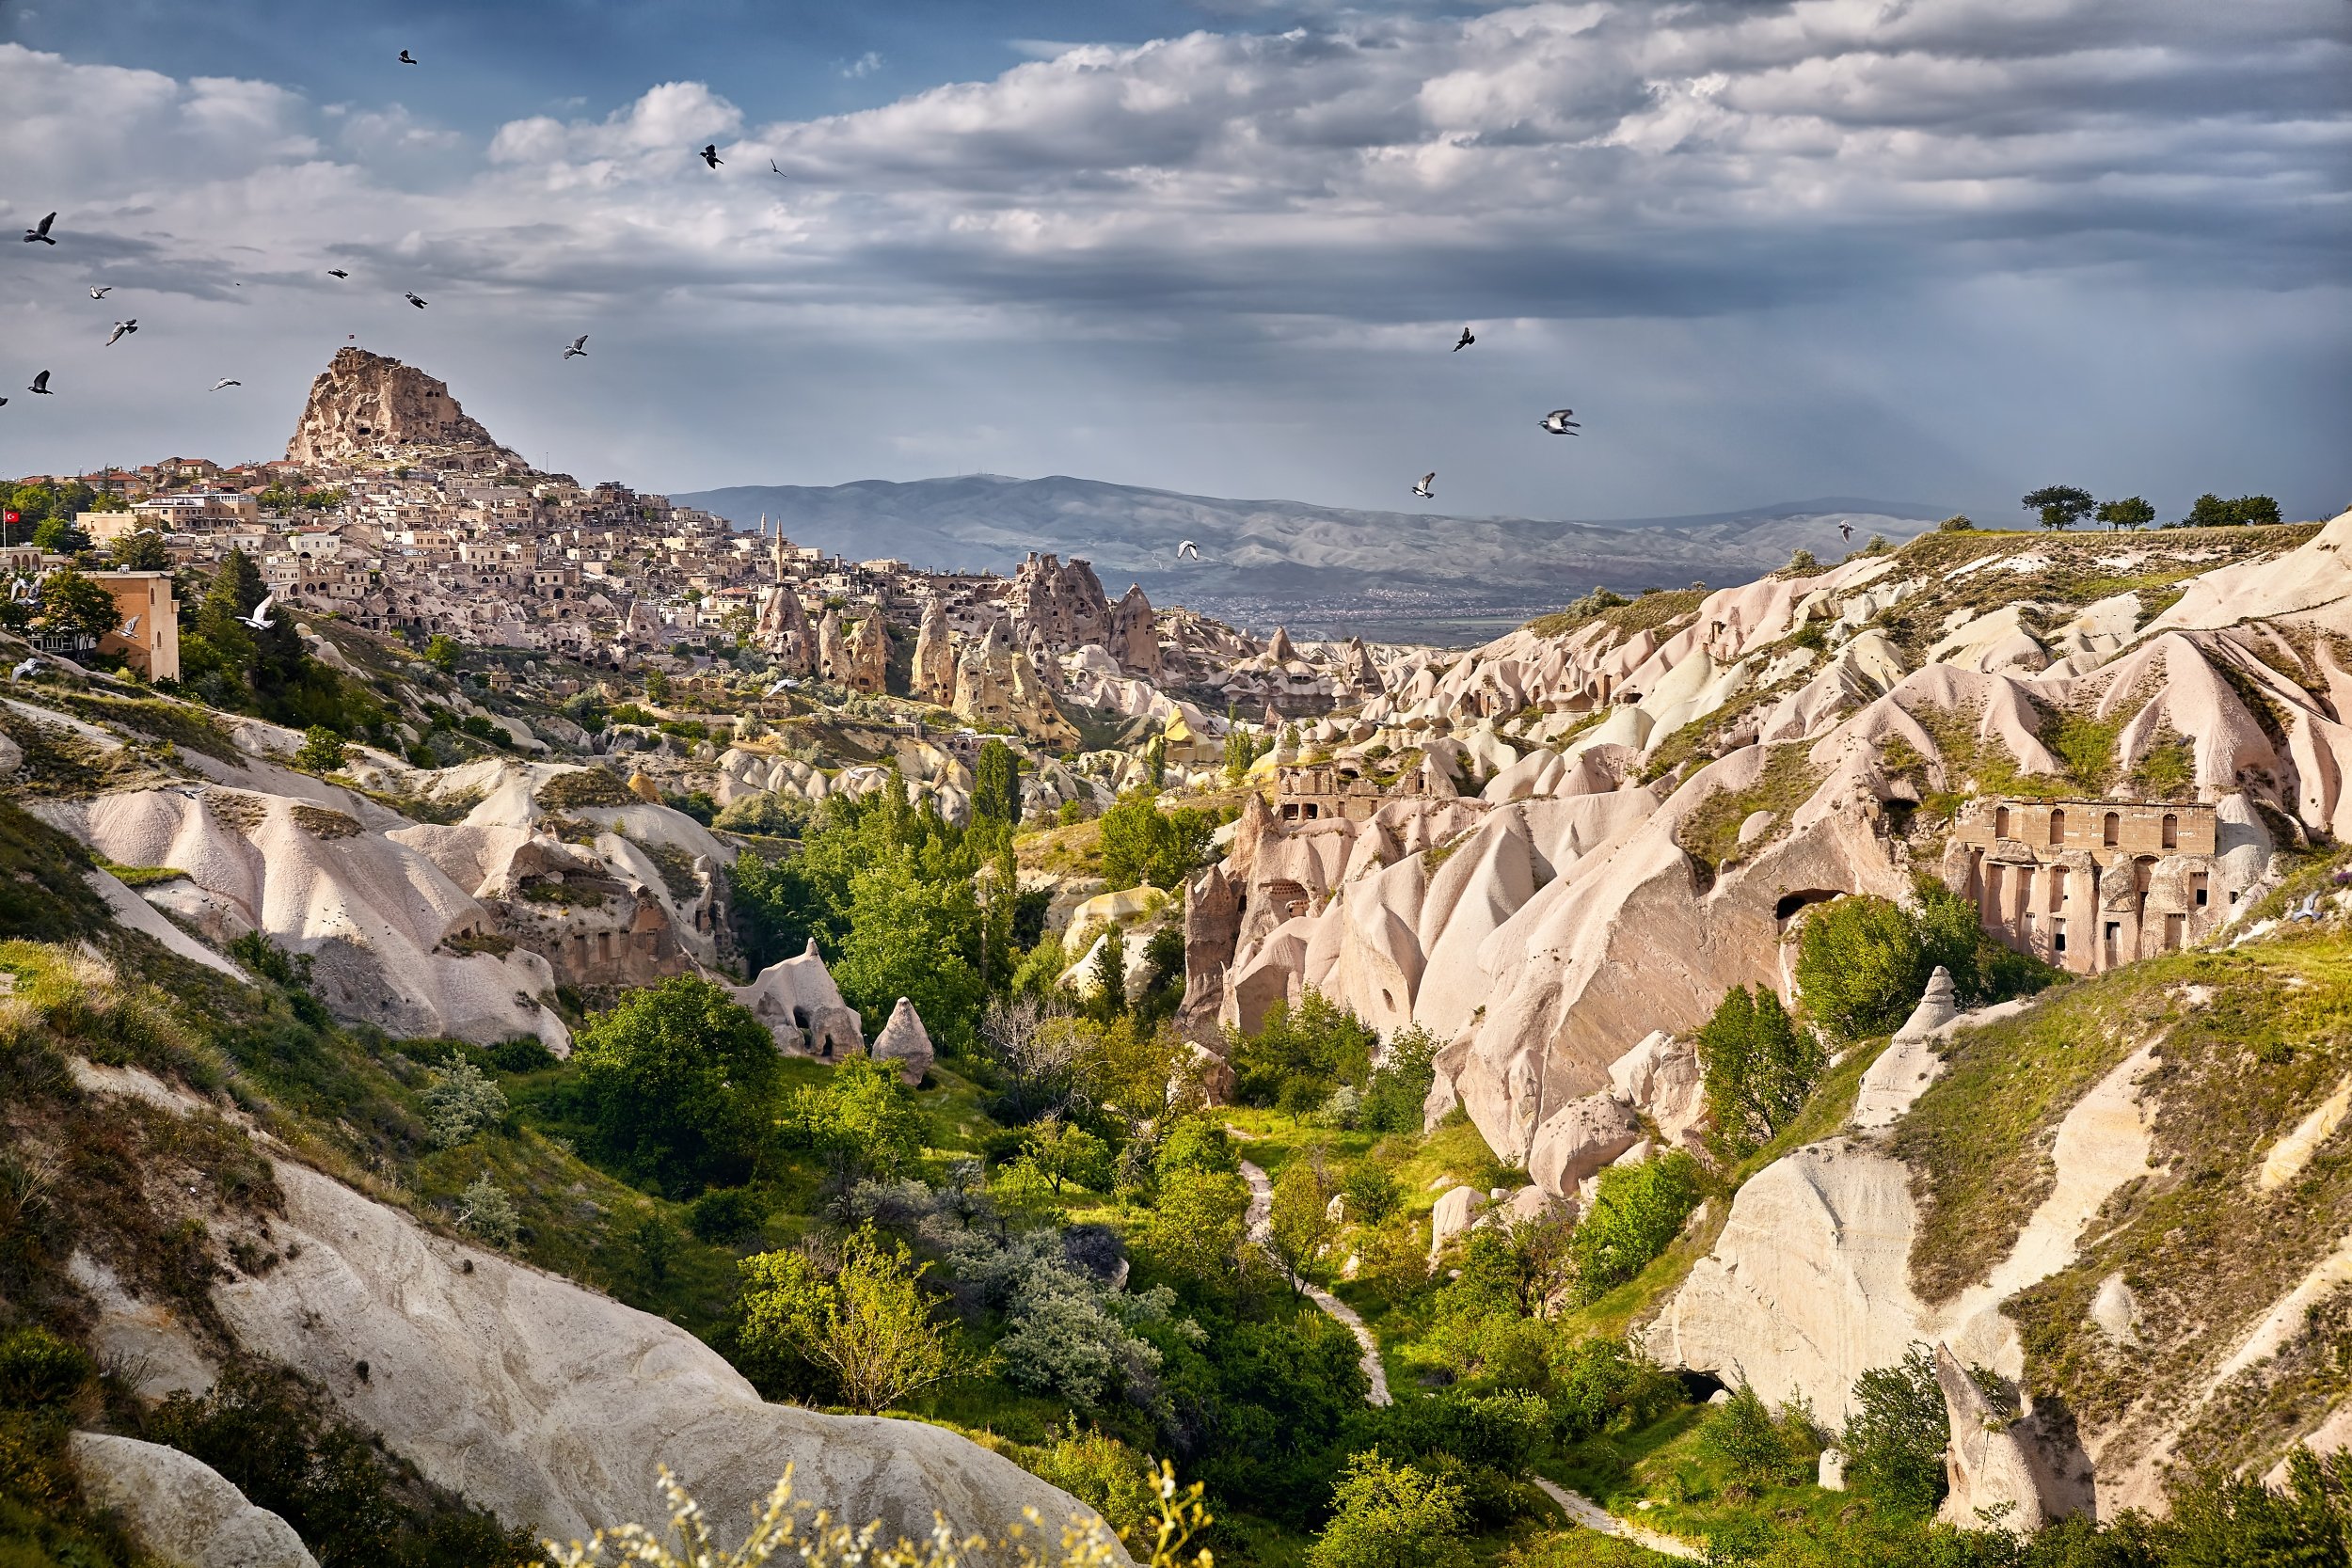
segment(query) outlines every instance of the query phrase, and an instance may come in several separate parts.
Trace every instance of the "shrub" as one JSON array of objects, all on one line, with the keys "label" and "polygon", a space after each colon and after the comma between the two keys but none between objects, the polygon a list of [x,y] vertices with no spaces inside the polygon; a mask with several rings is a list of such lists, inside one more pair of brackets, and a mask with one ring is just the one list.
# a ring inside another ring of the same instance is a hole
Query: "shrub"
[{"label": "shrub", "polygon": [[305,733],[305,742],[293,758],[295,768],[320,774],[331,772],[343,767],[347,759],[347,750],[343,737],[325,725],[310,725]]},{"label": "shrub", "polygon": [[757,1231],[765,1216],[762,1206],[742,1187],[707,1190],[693,1200],[688,1213],[689,1227],[699,1240],[717,1245]]},{"label": "shrub", "polygon": [[1612,1166],[1601,1171],[1592,1211],[1573,1231],[1570,1244],[1576,1266],[1574,1298],[1587,1304],[1632,1277],[1670,1244],[1699,1200],[1699,1168],[1690,1154],[1677,1150],[1632,1166]]},{"label": "shrub", "polygon": [[579,1091],[604,1152],[636,1175],[677,1191],[749,1174],[771,1133],[771,1107],[781,1071],[773,1037],[767,1026],[718,986],[696,976],[685,975],[625,993],[613,1008],[590,1020],[579,1032],[573,1060],[580,1072]]},{"label": "shrub", "polygon": [[1767,1141],[1798,1115],[1825,1064],[1825,1053],[1811,1033],[1793,1024],[1768,986],[1752,992],[1740,986],[1730,990],[1695,1038],[1716,1139],[1726,1151],[1740,1154]]},{"label": "shrub", "polygon": [[1073,1431],[1034,1456],[1027,1466],[1045,1481],[1064,1490],[1093,1510],[1136,1549],[1147,1549],[1160,1517],[1158,1476],[1149,1462],[1114,1436],[1097,1432],[1080,1433]]},{"label": "shrub", "polygon": [[1752,1386],[1742,1384],[1724,1404],[1715,1409],[1701,1428],[1700,1446],[1724,1465],[1735,1483],[1753,1489],[1789,1483],[1801,1479],[1809,1428],[1801,1415],[1785,1409],[1778,1417],[1767,1409]]},{"label": "shrub", "polygon": [[508,1100],[501,1087],[472,1064],[461,1058],[453,1062],[437,1082],[423,1092],[422,1099],[426,1114],[428,1140],[437,1148],[449,1148],[466,1142],[484,1128],[501,1121],[508,1112]]},{"label": "shrub", "polygon": [[1466,1560],[1463,1540],[1469,1522],[1464,1491],[1458,1483],[1429,1475],[1410,1465],[1391,1463],[1376,1449],[1352,1456],[1333,1497],[1333,1515],[1323,1535],[1306,1556],[1310,1568],[1447,1568]]},{"label": "shrub", "polygon": [[1644,1426],[1681,1401],[1681,1386],[1671,1374],[1620,1340],[1598,1336],[1555,1342],[1549,1364],[1554,1428],[1563,1439],[1573,1442],[1609,1431]]},{"label": "shrub", "polygon": [[0,1407],[22,1410],[65,1407],[78,1402],[96,1381],[96,1365],[87,1351],[35,1324],[15,1329],[0,1336]]},{"label": "shrub", "polygon": [[1854,1408],[1840,1441],[1847,1457],[1847,1477],[1853,1486],[1905,1513],[1925,1513],[1936,1508],[1946,1489],[1945,1449],[1949,1439],[1947,1413],[1931,1353],[1923,1346],[1914,1346],[1899,1365],[1864,1371],[1852,1386]]},{"label": "shrub", "polygon": [[1796,973],[1806,1012],[1825,1028],[1843,1038],[1853,1039],[1891,1032],[1908,1015],[1931,972],[1915,926],[1891,900],[1868,895],[1844,897],[1813,911],[1804,924]]},{"label": "shrub", "polygon": [[477,1178],[461,1192],[456,1221],[464,1229],[501,1250],[511,1247],[520,1236],[520,1216],[511,1197],[486,1175]]},{"label": "shrub", "polygon": [[1115,890],[1145,883],[1173,891],[1206,862],[1212,836],[1218,825],[1215,813],[1190,807],[1162,812],[1150,789],[1127,790],[1101,818],[1099,831],[1103,875]]},{"label": "shrub", "polygon": [[1402,1186],[1391,1173],[1379,1165],[1366,1162],[1355,1167],[1342,1184],[1345,1217],[1352,1222],[1376,1227],[1402,1210],[1405,1196]]},{"label": "shrub", "polygon": [[1295,1009],[1284,1001],[1271,1008],[1255,1035],[1229,1034],[1228,1058],[1236,1072],[1235,1097],[1246,1104],[1279,1107],[1300,1117],[1320,1106],[1342,1083],[1361,1084],[1370,1076],[1372,1057],[1379,1043],[1378,1035],[1349,1012],[1311,988]]},{"label": "shrub", "polygon": [[1424,1106],[1436,1078],[1434,1059],[1441,1042],[1420,1024],[1410,1025],[1391,1037],[1365,1085],[1357,1121],[1363,1130],[1377,1132],[1418,1132],[1422,1130]]},{"label": "shrub", "polygon": [[822,1087],[805,1087],[796,1092],[782,1124],[787,1141],[823,1155],[838,1180],[870,1177],[893,1178],[911,1168],[920,1156],[927,1122],[893,1065],[864,1056],[842,1059]]},{"label": "shrub", "polygon": [[742,1263],[746,1282],[755,1282],[740,1301],[742,1342],[766,1353],[787,1346],[829,1375],[843,1401],[861,1413],[873,1414],[915,1392],[974,1370],[974,1364],[953,1347],[946,1328],[933,1321],[931,1303],[918,1283],[930,1265],[914,1263],[903,1243],[878,1236],[869,1225],[843,1243],[841,1267],[828,1282],[800,1254],[766,1254]]}]

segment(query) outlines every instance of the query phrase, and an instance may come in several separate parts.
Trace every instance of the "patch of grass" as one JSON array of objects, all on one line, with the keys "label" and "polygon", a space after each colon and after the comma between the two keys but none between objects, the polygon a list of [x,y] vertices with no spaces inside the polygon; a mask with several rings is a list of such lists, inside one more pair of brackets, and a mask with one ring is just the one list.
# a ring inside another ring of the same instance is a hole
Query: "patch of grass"
[{"label": "patch of grass", "polygon": [[2121,718],[2104,721],[2063,709],[2047,711],[2040,734],[2044,744],[2063,763],[2076,784],[2095,796],[2104,795],[2115,773],[2115,745],[2122,725]]},{"label": "patch of grass", "polygon": [[111,918],[103,899],[82,879],[91,861],[87,851],[72,839],[29,815],[14,802],[0,799],[0,938],[24,938],[46,942],[61,942],[105,927]]},{"label": "patch of grass", "polygon": [[57,693],[52,700],[57,705],[87,719],[113,724],[225,761],[235,762],[241,759],[228,730],[199,707],[153,698],[119,698],[93,692],[68,692]]},{"label": "patch of grass", "polygon": [[121,864],[102,859],[97,860],[98,866],[125,885],[134,889],[158,885],[187,879],[188,874],[179,868],[168,866],[136,866]]},{"label": "patch of grass", "polygon": [[[2275,1144],[2352,1072],[2352,939],[2325,930],[2219,953],[2195,954],[2132,966],[2151,975],[2120,988],[2108,1005],[2136,1007],[2151,1032],[2161,1030],[2160,1063],[2142,1094],[2153,1102],[2151,1175],[2120,1190],[2090,1227],[2075,1266],[2025,1291],[2010,1306],[2026,1345],[2027,1380],[2038,1390],[2056,1390],[2083,1424],[2147,1428],[2178,1418],[2201,1386],[2217,1346],[2232,1344],[2336,1246],[2352,1223],[2352,1161],[2338,1139],[2321,1147],[2295,1179],[2265,1192],[2253,1179]],[[2343,1305],[2315,1303],[2276,1358],[2233,1382],[2190,1423],[2179,1449],[2188,1462],[2265,1468],[2282,1452],[2302,1417],[2348,1377]],[[2090,1299],[2109,1275],[2121,1275],[2139,1303],[2139,1346],[2119,1347],[2088,1320]],[[2201,1005],[2177,992],[2191,981],[2211,990]]]},{"label": "patch of grass", "polygon": [[622,807],[640,803],[621,780],[601,767],[588,767],[553,775],[538,785],[535,798],[542,807],[561,811],[590,807]]},{"label": "patch of grass", "polygon": [[2191,742],[2167,725],[2163,725],[2149,749],[2135,765],[2129,776],[2129,783],[2139,799],[2175,800],[2193,799],[2195,782],[2195,761]]},{"label": "patch of grass", "polygon": [[1772,811],[1782,822],[1818,788],[1823,775],[1808,760],[1809,744],[1799,742],[1773,747],[1756,783],[1740,790],[1719,789],[1681,820],[1677,835],[1677,844],[1700,864],[1708,880],[1741,854],[1737,836],[1743,821],[1756,811]]},{"label": "patch of grass", "polygon": [[694,867],[694,858],[675,845],[640,842],[638,846],[653,862],[672,899],[680,903],[691,902],[702,896],[703,883]]}]

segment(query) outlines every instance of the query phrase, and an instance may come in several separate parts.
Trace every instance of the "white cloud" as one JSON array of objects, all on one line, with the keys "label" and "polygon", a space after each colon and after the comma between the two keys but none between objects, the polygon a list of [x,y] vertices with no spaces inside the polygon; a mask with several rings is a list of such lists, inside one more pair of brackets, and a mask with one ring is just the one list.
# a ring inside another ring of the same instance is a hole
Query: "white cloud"
[{"label": "white cloud", "polygon": [[836,67],[836,74],[848,80],[859,80],[873,74],[881,69],[884,59],[879,53],[868,50],[853,60]]}]

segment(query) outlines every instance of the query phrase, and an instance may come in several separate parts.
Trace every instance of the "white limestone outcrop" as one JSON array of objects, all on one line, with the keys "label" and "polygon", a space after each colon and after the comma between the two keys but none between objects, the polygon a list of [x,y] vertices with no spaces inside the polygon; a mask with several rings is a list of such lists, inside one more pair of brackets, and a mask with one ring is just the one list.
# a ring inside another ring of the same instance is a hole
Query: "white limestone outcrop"
[{"label": "white limestone outcrop", "polygon": [[164,1568],[317,1568],[317,1561],[284,1518],[250,1503],[236,1486],[200,1461],[177,1449],[117,1434],[75,1432],[68,1439],[68,1452],[89,1503],[114,1513],[143,1554]]}]

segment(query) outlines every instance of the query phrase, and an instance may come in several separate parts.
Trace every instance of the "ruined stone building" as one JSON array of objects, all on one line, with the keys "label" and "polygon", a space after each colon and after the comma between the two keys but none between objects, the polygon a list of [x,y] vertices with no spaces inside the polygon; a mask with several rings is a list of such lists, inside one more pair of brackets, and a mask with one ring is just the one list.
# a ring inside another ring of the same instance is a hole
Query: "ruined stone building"
[{"label": "ruined stone building", "polygon": [[1384,794],[1376,782],[1351,764],[1279,765],[1276,770],[1275,816],[1279,821],[1288,823],[1340,819],[1367,821],[1391,797]]},{"label": "ruined stone building", "polygon": [[1963,807],[1946,850],[1943,871],[1947,884],[1977,904],[1984,928],[2009,946],[2076,974],[2091,974],[2196,942],[2223,922],[2244,889],[2233,885],[2217,849],[2217,812],[2212,804],[2090,800],[2032,801],[1994,798],[1975,800]]}]

